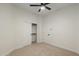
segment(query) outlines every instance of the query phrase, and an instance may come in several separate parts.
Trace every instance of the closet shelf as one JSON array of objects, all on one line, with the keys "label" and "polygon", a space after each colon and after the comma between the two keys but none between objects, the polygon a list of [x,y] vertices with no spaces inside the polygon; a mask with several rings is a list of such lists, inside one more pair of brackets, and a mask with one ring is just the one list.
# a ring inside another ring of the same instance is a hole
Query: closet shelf
[{"label": "closet shelf", "polygon": [[36,35],[36,33],[32,33],[32,35]]}]

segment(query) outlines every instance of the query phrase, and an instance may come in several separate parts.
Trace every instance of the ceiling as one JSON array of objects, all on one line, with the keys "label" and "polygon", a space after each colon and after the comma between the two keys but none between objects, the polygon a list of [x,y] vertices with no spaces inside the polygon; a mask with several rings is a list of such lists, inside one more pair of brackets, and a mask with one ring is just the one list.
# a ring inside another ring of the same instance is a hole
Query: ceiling
[{"label": "ceiling", "polygon": [[17,3],[19,4],[14,4],[17,6],[21,8],[23,8],[29,11],[30,12],[37,14],[41,14],[44,15],[48,13],[52,12],[58,9],[68,6],[74,4],[72,3],[51,3],[46,6],[48,6],[52,9],[50,11],[46,9],[41,11],[42,12],[38,12],[38,9],[40,9],[40,7],[31,7],[28,5],[33,4],[38,4],[39,5],[41,3]]}]

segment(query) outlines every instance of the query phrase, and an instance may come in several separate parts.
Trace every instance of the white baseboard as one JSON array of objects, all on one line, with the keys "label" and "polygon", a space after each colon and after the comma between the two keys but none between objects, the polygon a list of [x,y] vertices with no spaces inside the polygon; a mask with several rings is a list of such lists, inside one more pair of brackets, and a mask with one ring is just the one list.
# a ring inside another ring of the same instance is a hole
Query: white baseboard
[{"label": "white baseboard", "polygon": [[1,55],[0,56],[6,56],[14,50],[16,49],[12,49],[8,51]]},{"label": "white baseboard", "polygon": [[[63,49],[71,51],[75,53],[79,54],[79,52],[73,50],[69,48],[62,47],[58,45],[51,43],[47,42],[43,42],[57,47],[58,47]],[[15,50],[23,47],[27,45],[25,45],[12,49],[5,53],[0,56],[6,56],[10,53]],[[30,45],[29,43],[28,45]]]},{"label": "white baseboard", "polygon": [[72,49],[63,47],[52,43],[46,42],[45,43],[58,47],[69,51],[79,54],[79,52]]},{"label": "white baseboard", "polygon": [[[1,55],[0,56],[6,56],[12,52],[13,51],[20,48],[23,48],[24,46],[31,45],[31,43],[30,41],[27,45],[26,43],[28,42],[24,42],[24,43],[17,46],[12,49],[9,50]],[[41,43],[39,42],[38,42],[36,43]]]},{"label": "white baseboard", "polygon": [[32,44],[30,43],[28,44],[26,45],[26,44],[16,47],[12,49],[11,49],[5,53],[0,56],[6,56],[12,52],[13,51],[17,49],[21,48],[25,46]]}]

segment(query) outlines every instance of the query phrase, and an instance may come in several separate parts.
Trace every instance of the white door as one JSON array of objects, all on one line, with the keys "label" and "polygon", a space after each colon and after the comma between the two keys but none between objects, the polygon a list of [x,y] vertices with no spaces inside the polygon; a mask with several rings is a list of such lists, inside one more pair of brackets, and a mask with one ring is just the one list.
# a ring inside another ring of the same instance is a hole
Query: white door
[{"label": "white door", "polygon": [[26,29],[25,27],[25,37],[27,41],[28,44],[31,44],[32,42],[32,38],[31,34],[32,32],[31,23],[25,23],[26,27],[25,25]]}]

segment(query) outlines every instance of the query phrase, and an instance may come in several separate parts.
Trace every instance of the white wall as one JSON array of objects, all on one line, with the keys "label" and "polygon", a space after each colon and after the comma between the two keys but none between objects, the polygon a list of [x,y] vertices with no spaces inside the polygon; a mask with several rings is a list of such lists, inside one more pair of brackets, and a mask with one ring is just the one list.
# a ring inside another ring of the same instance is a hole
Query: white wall
[{"label": "white wall", "polygon": [[35,23],[39,24],[38,25],[38,30],[39,28],[38,32],[38,36],[39,34],[38,38],[38,42],[41,42],[40,38],[41,30],[41,19],[39,18],[40,17],[33,14],[28,12],[28,11],[18,7],[12,4],[0,4],[0,55],[5,55],[9,53],[10,52],[15,49],[20,48],[29,44],[31,44],[31,30],[32,32],[31,26],[32,22]]},{"label": "white wall", "polygon": [[[41,32],[42,30],[41,30],[41,26],[43,25],[41,23],[42,21],[41,21],[42,20],[40,16],[31,13],[29,12],[26,12],[26,10],[20,8],[16,9],[16,13],[17,13],[16,21],[17,20],[16,24],[17,26],[16,26],[16,29],[17,30],[16,33],[17,34],[16,37],[17,39],[16,40],[18,40],[18,45],[22,46],[21,45],[27,45],[27,44],[31,44],[32,41],[32,36],[31,33],[32,33],[32,23],[36,23],[37,24],[37,32],[38,34],[37,34],[38,38],[37,38],[37,42],[42,42],[42,40],[41,40]],[[26,32],[26,30],[28,31]],[[31,40],[29,41],[29,39]],[[22,42],[20,43],[20,42]],[[23,43],[21,44],[21,43]],[[17,33],[18,32],[18,33]],[[25,32],[26,32],[26,33]],[[27,36],[26,36],[27,35]],[[28,40],[28,41],[27,41]],[[25,43],[24,43],[25,42]],[[26,43],[27,42],[27,43]]]},{"label": "white wall", "polygon": [[[44,37],[43,35],[44,42],[54,45],[58,46],[59,47],[73,51],[79,53],[79,42],[78,44],[79,40],[78,35],[79,37],[78,33],[79,35],[79,30],[77,30],[79,27],[79,5],[75,4],[75,5],[68,6],[61,9],[55,11],[49,14],[47,14],[49,15],[45,17],[43,23],[43,31],[44,35],[43,33]],[[50,34],[50,36],[47,35]]]},{"label": "white wall", "polygon": [[41,19],[37,18],[40,16],[37,16],[29,12],[28,12],[25,10],[21,8],[17,7],[17,10],[15,7],[16,14],[17,12],[16,17],[16,38],[17,42],[16,40],[17,44],[16,49],[18,47],[19,48],[25,45],[31,44],[32,40],[32,34],[31,36],[32,30],[32,23],[36,23],[38,27],[37,29],[38,29],[37,33],[38,31],[38,37],[37,41],[40,42],[42,42],[40,40],[41,26]]},{"label": "white wall", "polygon": [[[12,15],[13,11],[12,13],[12,8],[10,4],[0,4],[0,55],[3,55],[10,51],[14,46],[15,44],[14,40],[15,42],[14,35],[15,29],[14,28],[14,24],[13,13]],[[14,30],[14,31],[13,32],[13,30]]]}]

